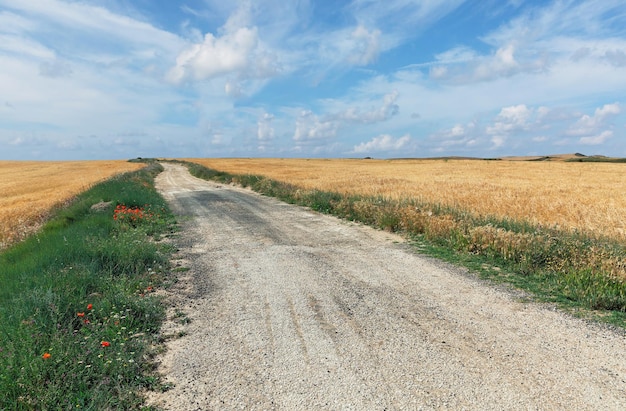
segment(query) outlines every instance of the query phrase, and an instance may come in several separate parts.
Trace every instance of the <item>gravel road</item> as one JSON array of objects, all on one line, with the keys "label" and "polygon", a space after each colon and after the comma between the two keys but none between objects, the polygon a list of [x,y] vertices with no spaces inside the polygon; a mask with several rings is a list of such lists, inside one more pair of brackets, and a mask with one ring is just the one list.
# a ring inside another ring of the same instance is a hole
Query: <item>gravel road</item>
[{"label": "gravel road", "polygon": [[488,285],[462,270],[420,255],[397,236],[326,216],[245,190],[196,179],[183,166],[164,164],[165,169],[156,183],[182,222],[182,232],[176,242],[178,263],[191,270],[179,273],[179,282],[166,293],[171,306],[164,333],[184,336],[167,340],[167,351],[159,357],[159,370],[174,388],[162,393],[149,393],[149,403],[170,410],[276,409],[281,410],[417,410],[445,409],[464,410],[626,410],[626,334],[570,317],[548,306],[525,302],[522,294]]}]

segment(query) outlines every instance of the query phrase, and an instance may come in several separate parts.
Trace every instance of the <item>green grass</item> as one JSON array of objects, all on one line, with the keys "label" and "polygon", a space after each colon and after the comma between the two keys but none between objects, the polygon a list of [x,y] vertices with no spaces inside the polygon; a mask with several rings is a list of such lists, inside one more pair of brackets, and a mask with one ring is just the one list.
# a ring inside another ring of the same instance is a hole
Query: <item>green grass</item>
[{"label": "green grass", "polygon": [[[310,207],[315,210],[373,226],[384,230],[401,232],[419,243],[422,251],[444,260],[465,266],[493,281],[507,283],[531,293],[539,300],[552,302],[572,312],[626,327],[626,246],[611,239],[537,226],[525,221],[476,216],[470,211],[407,200],[403,201],[343,195],[315,190],[306,190],[260,176],[236,175],[210,170],[198,164],[188,164],[191,173],[202,178],[214,178],[221,182],[241,184],[261,193],[291,203]],[[497,269],[486,269],[482,267],[497,267]]]},{"label": "green grass", "polygon": [[[170,249],[158,240],[172,230],[174,221],[164,201],[155,190],[152,179],[160,170],[160,165],[152,164],[143,170],[117,176],[92,188],[79,196],[66,208],[58,210],[38,234],[0,253],[0,386],[0,410],[87,409],[138,409],[143,401],[140,391],[146,388],[158,388],[158,379],[154,374],[151,363],[151,349],[164,316],[164,308],[153,292],[159,287],[167,286]],[[134,221],[113,220],[114,211],[117,205],[145,209],[144,218]],[[90,206],[107,201],[99,211]]]}]

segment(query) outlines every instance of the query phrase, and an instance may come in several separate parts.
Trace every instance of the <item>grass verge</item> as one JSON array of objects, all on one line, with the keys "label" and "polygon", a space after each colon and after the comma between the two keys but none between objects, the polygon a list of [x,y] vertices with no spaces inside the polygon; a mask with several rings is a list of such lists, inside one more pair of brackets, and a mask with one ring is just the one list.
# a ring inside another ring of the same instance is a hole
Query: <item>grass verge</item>
[{"label": "grass verge", "polygon": [[519,221],[477,216],[468,211],[424,203],[409,199],[401,201],[373,197],[349,196],[316,190],[307,190],[257,175],[234,175],[209,169],[194,163],[185,163],[194,176],[226,183],[235,183],[290,203],[306,206],[318,211],[367,224],[385,230],[401,232],[420,244],[420,249],[429,254],[450,262],[463,265],[494,281],[507,283],[530,292],[539,300],[553,302],[572,312],[626,328],[626,246],[618,241],[582,233],[574,233]]},{"label": "grass verge", "polygon": [[164,313],[161,301],[154,293],[157,288],[167,285],[167,272],[171,250],[158,240],[173,229],[174,220],[164,201],[155,190],[152,179],[161,169],[158,164],[152,164],[139,171],[120,175],[97,185],[80,195],[67,207],[55,211],[53,216],[39,233],[0,253],[0,397],[0,410],[80,409],[137,409],[143,404],[142,389],[157,388],[158,378],[154,375],[150,359]]}]

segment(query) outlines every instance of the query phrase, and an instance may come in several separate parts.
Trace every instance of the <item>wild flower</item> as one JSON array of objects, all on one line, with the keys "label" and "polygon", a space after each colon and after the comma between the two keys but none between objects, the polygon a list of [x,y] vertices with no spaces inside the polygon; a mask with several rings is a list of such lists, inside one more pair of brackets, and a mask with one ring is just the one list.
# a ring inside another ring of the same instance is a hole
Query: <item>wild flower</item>
[{"label": "wild flower", "polygon": [[128,207],[122,204],[118,204],[114,211],[113,219],[120,222],[124,222],[134,226],[143,220],[148,220],[155,216],[153,213],[149,211],[149,206],[147,205],[144,207]]},{"label": "wild flower", "polygon": [[101,343],[100,343],[103,348],[108,347],[110,346],[110,342],[106,341],[101,341]]},{"label": "wild flower", "polygon": [[87,306],[87,310],[92,310],[93,306],[90,302]]},{"label": "wild flower", "polygon": [[47,352],[45,352],[42,356],[42,358],[45,360],[49,360],[47,359],[51,358],[51,354]]},{"label": "wild flower", "polygon": [[77,315],[77,317],[84,317],[85,315],[85,313],[83,312],[78,312]]}]

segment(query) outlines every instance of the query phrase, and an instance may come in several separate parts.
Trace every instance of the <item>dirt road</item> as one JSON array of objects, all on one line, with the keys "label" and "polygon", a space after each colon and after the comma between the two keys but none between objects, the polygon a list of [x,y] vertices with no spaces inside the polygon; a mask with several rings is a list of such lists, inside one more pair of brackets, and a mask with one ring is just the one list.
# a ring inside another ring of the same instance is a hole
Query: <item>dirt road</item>
[{"label": "dirt road", "polygon": [[176,241],[181,264],[191,269],[180,274],[180,282],[167,293],[172,305],[165,333],[185,335],[169,341],[160,361],[165,380],[176,385],[168,392],[151,394],[149,402],[173,410],[275,409],[286,410],[342,409],[369,410],[467,409],[472,410],[626,410],[626,335],[570,317],[546,306],[523,302],[520,295],[489,286],[460,270],[416,254],[399,237],[325,216],[244,190],[192,178],[182,166],[164,164],[167,170],[158,177],[158,186],[183,222],[182,234]]}]

